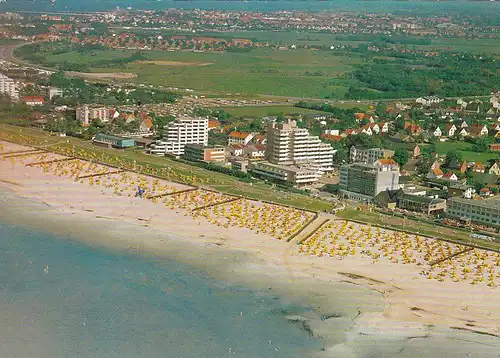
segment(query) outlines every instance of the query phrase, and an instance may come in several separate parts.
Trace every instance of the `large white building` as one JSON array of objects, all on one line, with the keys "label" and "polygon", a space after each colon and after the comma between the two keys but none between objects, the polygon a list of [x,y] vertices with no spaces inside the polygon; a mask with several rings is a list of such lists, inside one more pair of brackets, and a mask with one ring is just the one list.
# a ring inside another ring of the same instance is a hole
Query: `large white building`
[{"label": "large white building", "polygon": [[107,123],[113,116],[115,112],[114,109],[106,107],[91,108],[87,105],[76,108],[76,120],[80,122],[82,126],[87,127],[92,120],[99,120],[104,123]]},{"label": "large white building", "polygon": [[19,90],[16,83],[15,84],[14,80],[2,74],[0,74],[0,93],[5,95],[9,95],[10,96],[12,100],[18,100],[19,98]]},{"label": "large white building", "polygon": [[199,144],[204,146],[208,145],[208,118],[198,118],[183,116],[170,123],[164,128],[163,139],[152,144],[150,152],[153,154],[167,154],[177,156],[184,155],[184,148],[186,144]]},{"label": "large white building", "polygon": [[311,136],[307,129],[297,127],[296,121],[289,120],[288,121],[279,123],[273,122],[268,124],[266,148],[266,159],[271,163],[287,165],[300,165],[315,168],[320,172],[324,172],[333,170],[333,159],[334,151],[331,145],[324,143],[316,136]]}]

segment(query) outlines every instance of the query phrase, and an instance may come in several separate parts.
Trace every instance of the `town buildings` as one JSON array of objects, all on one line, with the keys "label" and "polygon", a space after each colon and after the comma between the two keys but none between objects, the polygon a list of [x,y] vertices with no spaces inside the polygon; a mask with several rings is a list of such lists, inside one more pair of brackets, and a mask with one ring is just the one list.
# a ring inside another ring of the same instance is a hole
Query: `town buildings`
[{"label": "town buildings", "polygon": [[15,83],[13,79],[6,76],[0,73],[0,92],[1,94],[10,96],[11,99],[15,101],[19,99],[19,90],[16,83]]},{"label": "town buildings", "polygon": [[215,162],[225,162],[226,158],[226,149],[222,146],[217,146],[211,147],[205,146],[201,144],[186,144],[184,148],[184,159],[192,161]]},{"label": "town buildings", "polygon": [[340,181],[339,185],[340,193],[347,197],[367,201],[372,201],[375,196],[382,191],[391,190],[391,191],[399,189],[399,168],[396,162],[391,159],[380,159],[372,164],[351,164],[340,166]]},{"label": "town buildings", "polygon": [[319,172],[333,171],[333,148],[328,144],[322,142],[318,137],[310,135],[307,129],[297,127],[296,121],[288,120],[280,123],[272,122],[268,125],[266,148],[266,159],[271,163],[283,165],[297,165],[308,166],[315,169]]},{"label": "town buildings", "polygon": [[208,145],[208,118],[182,116],[171,122],[164,128],[163,139],[160,140],[151,145],[151,150],[149,151],[153,154],[166,154],[176,156],[184,155],[185,144],[199,144],[204,146]]},{"label": "town buildings", "polygon": [[95,120],[99,120],[104,123],[108,123],[115,113],[114,109],[106,107],[90,107],[87,105],[77,107],[76,112],[76,119],[82,126],[87,127],[91,121]]}]

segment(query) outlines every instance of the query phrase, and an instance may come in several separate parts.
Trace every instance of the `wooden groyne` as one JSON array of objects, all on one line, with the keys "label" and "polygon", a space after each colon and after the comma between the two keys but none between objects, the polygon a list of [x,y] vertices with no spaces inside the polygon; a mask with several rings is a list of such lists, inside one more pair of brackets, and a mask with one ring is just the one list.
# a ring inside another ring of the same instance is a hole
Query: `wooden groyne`
[{"label": "wooden groyne", "polygon": [[431,267],[436,265],[442,262],[446,261],[463,254],[468,252],[474,250],[474,247],[468,247],[465,249],[450,255],[444,258],[440,259],[434,261],[429,263]]},{"label": "wooden groyne", "polygon": [[35,151],[27,153],[12,154],[12,155],[3,156],[3,159],[17,158],[22,157],[34,155],[38,155],[41,154],[46,153],[46,151],[42,151],[38,150],[36,151]]},{"label": "wooden groyne", "polygon": [[78,160],[77,158],[65,158],[63,159],[58,159],[47,161],[43,161],[39,162],[31,163],[26,164],[25,166],[29,166],[28,167],[40,165],[57,163],[61,162],[65,162],[69,161]]},{"label": "wooden groyne", "polygon": [[301,244],[307,240],[315,234],[326,224],[331,220],[329,219],[324,219],[317,227],[304,237],[297,242],[297,244]]},{"label": "wooden groyne", "polygon": [[193,212],[208,208],[213,207],[220,205],[222,205],[240,200],[243,199],[239,197],[233,198],[235,197],[218,202],[213,203],[195,208],[190,211]]},{"label": "wooden groyne", "polygon": [[1,156],[5,156],[17,154],[23,154],[32,152],[36,152],[41,151],[38,149],[33,149],[29,150],[25,150],[15,151],[11,151],[3,153],[0,153]]},{"label": "wooden groyne", "polygon": [[161,194],[147,197],[149,199],[154,199],[166,197],[180,194],[195,191],[199,189],[197,188],[190,188],[188,189],[177,191],[166,193]]},{"label": "wooden groyne", "polygon": [[304,224],[301,228],[291,235],[290,236],[286,241],[289,242],[299,235],[301,233],[311,224],[319,217],[319,213],[315,212],[313,217]]},{"label": "wooden groyne", "polygon": [[125,172],[127,170],[119,170],[117,171],[112,171],[103,173],[89,174],[91,175],[78,176],[75,180],[90,178],[92,178],[109,175],[118,174]]}]

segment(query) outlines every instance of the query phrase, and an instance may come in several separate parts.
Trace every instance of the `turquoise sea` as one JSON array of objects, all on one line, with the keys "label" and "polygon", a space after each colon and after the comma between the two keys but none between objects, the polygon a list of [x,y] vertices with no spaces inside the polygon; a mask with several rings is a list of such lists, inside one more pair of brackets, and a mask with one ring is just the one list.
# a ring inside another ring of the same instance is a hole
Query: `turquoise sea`
[{"label": "turquoise sea", "polygon": [[304,357],[321,349],[321,342],[312,338],[300,323],[294,323],[286,319],[284,315],[308,312],[307,308],[286,304],[270,293],[254,291],[217,281],[198,270],[172,260],[149,258],[114,252],[81,244],[63,237],[21,226],[14,226],[0,222],[0,357],[267,357]]},{"label": "turquoise sea", "polygon": [[427,13],[434,16],[440,16],[448,12],[465,12],[471,14],[489,14],[500,11],[500,2],[480,1],[409,1],[371,0],[300,0],[290,1],[272,0],[268,1],[258,0],[239,1],[195,0],[90,0],[83,1],[67,0],[55,0],[53,4],[48,0],[8,0],[0,5],[0,11],[40,11],[44,12],[57,11],[104,11],[113,10],[118,6],[122,9],[129,7],[133,9],[165,9],[170,8],[234,10],[253,11],[361,11],[361,7],[368,12],[392,12],[413,13],[418,12],[422,14]]}]

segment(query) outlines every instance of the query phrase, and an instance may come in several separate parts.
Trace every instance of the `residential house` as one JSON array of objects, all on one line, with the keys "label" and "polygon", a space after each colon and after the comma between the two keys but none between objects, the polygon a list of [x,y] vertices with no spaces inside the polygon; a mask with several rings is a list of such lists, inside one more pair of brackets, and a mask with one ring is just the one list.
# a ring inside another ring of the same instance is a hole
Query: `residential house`
[{"label": "residential house", "polygon": [[441,137],[443,134],[442,130],[438,127],[437,126],[433,132],[432,130],[432,135],[435,137]]},{"label": "residential house", "polygon": [[409,122],[405,122],[404,128],[407,132],[413,136],[417,136],[421,134],[422,133],[422,129],[420,125],[413,123]]},{"label": "residential house", "polygon": [[374,132],[371,127],[370,124],[364,125],[366,126],[361,127],[360,134],[365,134],[371,136],[375,133]]},{"label": "residential house", "polygon": [[439,161],[440,160],[435,160],[432,164],[430,168],[431,170],[438,169],[440,168],[441,164]]},{"label": "residential house", "polygon": [[378,127],[380,128],[380,133],[388,133],[389,131],[389,123],[387,122],[381,122],[383,123],[378,123]]},{"label": "residential house", "polygon": [[265,134],[258,134],[253,137],[252,142],[255,144],[264,144],[264,146],[267,142],[267,138]]},{"label": "residential house", "polygon": [[457,128],[468,128],[469,126],[467,122],[465,121],[463,121],[457,125]]},{"label": "residential house", "polygon": [[431,170],[427,175],[426,177],[430,179],[441,179],[444,175],[443,171],[438,167],[438,168],[431,169]]},{"label": "residential house", "polygon": [[435,105],[440,105],[438,104],[444,100],[436,96],[427,96],[425,97],[420,97],[415,100],[415,101],[417,104],[421,104],[428,107]]},{"label": "residential house", "polygon": [[495,175],[500,176],[500,167],[499,162],[495,162],[490,168],[488,171],[489,174],[491,174]]},{"label": "residential house", "polygon": [[490,151],[495,152],[500,152],[500,143],[496,143],[494,144],[490,144]]},{"label": "residential house", "polygon": [[411,158],[416,159],[421,156],[421,149],[419,145],[417,144],[411,144],[409,147],[409,151],[411,154]]},{"label": "residential house", "polygon": [[489,132],[487,126],[483,124],[475,124],[471,125],[469,130],[470,136],[475,137],[481,136],[488,135]]},{"label": "residential house", "polygon": [[242,144],[245,146],[251,141],[254,136],[252,133],[234,131],[229,134],[228,141],[229,146],[230,145],[237,144]]},{"label": "residential house", "polygon": [[457,129],[455,125],[451,123],[449,123],[444,126],[444,130],[442,131],[444,135],[448,137],[452,137],[455,133]]},{"label": "residential house", "polygon": [[220,131],[221,129],[221,125],[219,121],[215,120],[209,120],[208,123],[208,129],[209,131],[213,130],[216,131]]},{"label": "residential house", "polygon": [[473,187],[465,185],[457,184],[458,185],[453,185],[449,187],[448,188],[448,198],[453,197],[461,197],[470,199],[473,197],[474,193],[475,192]]},{"label": "residential house", "polygon": [[485,173],[485,166],[480,162],[476,162],[471,169],[473,172],[480,173]]},{"label": "residential house", "polygon": [[458,181],[458,178],[456,174],[452,172],[447,172],[440,178],[443,179],[451,181]]},{"label": "residential house", "polygon": [[153,123],[152,118],[148,116],[142,120],[139,127],[139,131],[142,133],[149,133],[151,132],[153,127]]},{"label": "residential house", "polygon": [[45,102],[43,97],[41,96],[25,96],[23,99],[24,103],[29,106],[39,106],[44,105]]},{"label": "residential house", "polygon": [[468,128],[460,128],[460,127],[456,130],[458,130],[458,135],[461,137],[465,137],[469,135]]},{"label": "residential house", "polygon": [[491,97],[490,102],[493,108],[500,109],[500,100],[498,92]]},{"label": "residential house", "polygon": [[499,130],[500,132],[500,124],[496,123],[496,124],[491,125],[490,130],[494,132],[496,134]]},{"label": "residential house", "polygon": [[243,150],[244,155],[254,159],[259,158],[264,158],[265,156],[266,150],[266,146],[262,144],[252,144],[254,145],[250,145],[246,146]]},{"label": "residential house", "polygon": [[487,197],[493,195],[493,194],[490,189],[491,188],[485,187],[481,189],[480,188],[479,195],[483,197]]},{"label": "residential house", "polygon": [[243,151],[245,147],[243,144],[232,144],[227,147],[227,149],[229,153],[229,155],[234,156],[243,156]]}]

